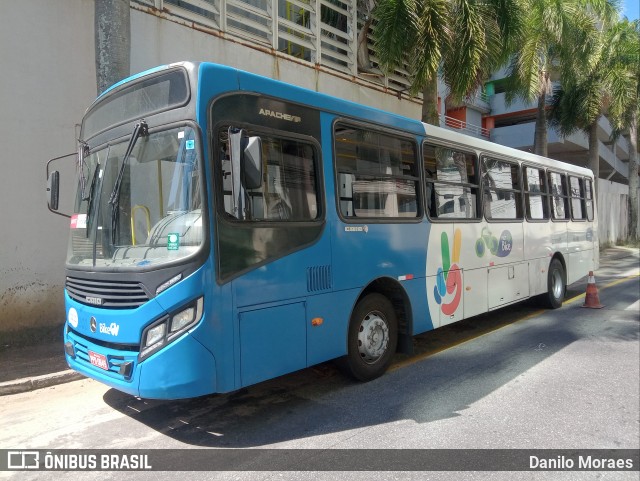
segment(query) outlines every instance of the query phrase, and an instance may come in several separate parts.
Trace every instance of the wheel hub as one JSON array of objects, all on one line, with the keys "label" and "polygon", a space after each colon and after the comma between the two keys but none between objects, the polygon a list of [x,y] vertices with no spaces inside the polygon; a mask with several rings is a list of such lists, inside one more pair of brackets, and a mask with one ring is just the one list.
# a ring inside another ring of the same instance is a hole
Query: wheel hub
[{"label": "wheel hub", "polygon": [[389,330],[387,322],[381,313],[377,311],[373,311],[366,315],[361,323],[358,335],[358,347],[359,353],[363,361],[368,364],[372,364],[379,360],[386,352],[389,341]]}]

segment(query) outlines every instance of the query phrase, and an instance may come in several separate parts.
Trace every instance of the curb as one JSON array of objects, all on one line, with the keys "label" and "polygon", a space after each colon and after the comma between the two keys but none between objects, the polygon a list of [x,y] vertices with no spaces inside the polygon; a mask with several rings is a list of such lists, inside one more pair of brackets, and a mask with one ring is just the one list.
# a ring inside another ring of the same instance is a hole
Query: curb
[{"label": "curb", "polygon": [[0,396],[8,395],[26,392],[78,380],[86,378],[81,374],[70,369],[64,371],[38,376],[14,380],[0,383]]}]

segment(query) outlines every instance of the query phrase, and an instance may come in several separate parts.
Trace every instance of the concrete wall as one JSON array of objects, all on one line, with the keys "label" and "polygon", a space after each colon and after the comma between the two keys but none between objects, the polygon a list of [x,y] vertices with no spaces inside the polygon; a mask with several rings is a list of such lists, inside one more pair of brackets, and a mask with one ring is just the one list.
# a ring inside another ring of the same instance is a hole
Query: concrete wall
[{"label": "concrete wall", "polygon": [[0,129],[3,141],[0,151],[0,223],[2,230],[0,249],[0,339],[4,342],[12,335],[31,327],[36,333],[45,327],[62,323],[64,318],[63,299],[64,263],[69,225],[68,219],[48,213],[45,198],[45,166],[47,159],[76,150],[76,124],[96,94],[93,39],[93,0],[70,0],[60,1],[38,0],[4,1],[0,2],[0,116]]},{"label": "concrete wall", "polygon": [[[615,244],[627,238],[629,230],[628,217],[628,194],[629,190],[627,185],[623,185],[602,179],[599,180],[598,187],[598,220],[599,218],[598,231],[600,244]],[[638,226],[638,232],[640,235],[640,226]],[[640,198],[639,200],[639,209],[640,207]]]}]

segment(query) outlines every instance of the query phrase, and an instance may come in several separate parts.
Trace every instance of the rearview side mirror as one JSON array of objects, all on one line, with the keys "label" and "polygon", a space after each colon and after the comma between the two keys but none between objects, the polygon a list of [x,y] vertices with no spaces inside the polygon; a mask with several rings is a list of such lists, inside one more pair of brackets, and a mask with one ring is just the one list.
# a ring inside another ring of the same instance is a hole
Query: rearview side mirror
[{"label": "rearview side mirror", "polygon": [[246,214],[246,202],[245,189],[258,189],[262,184],[262,145],[261,138],[257,136],[249,137],[245,130],[230,127],[228,131],[229,143],[229,150],[232,179],[232,203],[233,215],[238,219],[244,219]]},{"label": "rearview side mirror", "polygon": [[258,189],[262,184],[262,144],[261,139],[258,135],[253,137],[244,137],[243,142],[244,146],[242,162],[243,182],[244,187],[248,189]]},{"label": "rearview side mirror", "polygon": [[60,202],[60,172],[57,170],[50,171],[51,163],[63,159],[74,156],[77,156],[77,153],[72,153],[49,160],[46,165],[47,188],[46,186],[47,205],[48,209],[53,213],[64,217],[71,218],[71,215],[65,214],[58,211]]}]

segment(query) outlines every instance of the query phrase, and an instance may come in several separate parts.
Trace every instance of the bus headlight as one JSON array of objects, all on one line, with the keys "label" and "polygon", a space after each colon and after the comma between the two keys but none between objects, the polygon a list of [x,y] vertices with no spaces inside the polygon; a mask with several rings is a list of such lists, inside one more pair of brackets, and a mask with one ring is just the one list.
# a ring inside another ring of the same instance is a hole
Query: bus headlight
[{"label": "bus headlight", "polygon": [[189,306],[171,317],[170,322],[169,338],[172,339],[174,335],[189,328],[197,323],[202,318],[203,304],[203,297],[201,297],[196,300],[194,305]]},{"label": "bus headlight", "polygon": [[139,361],[141,361],[179,337],[189,329],[199,322],[202,317],[203,311],[203,297],[201,297],[176,313],[165,317],[147,327],[143,332],[139,357]]},{"label": "bus headlight", "polygon": [[162,323],[154,326],[146,332],[145,346],[143,347],[147,348],[152,347],[159,342],[162,341],[165,336],[166,327],[166,323]]}]

